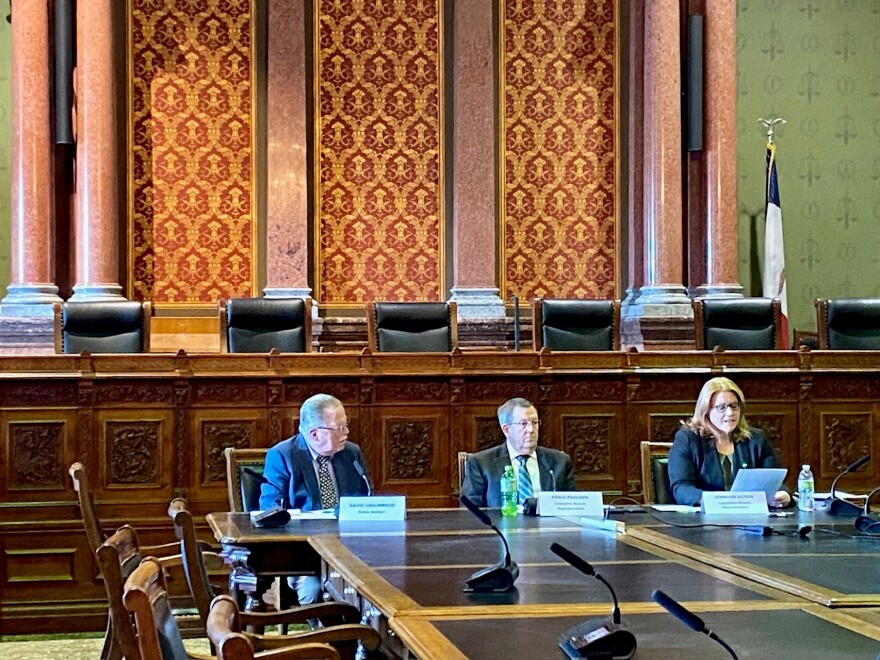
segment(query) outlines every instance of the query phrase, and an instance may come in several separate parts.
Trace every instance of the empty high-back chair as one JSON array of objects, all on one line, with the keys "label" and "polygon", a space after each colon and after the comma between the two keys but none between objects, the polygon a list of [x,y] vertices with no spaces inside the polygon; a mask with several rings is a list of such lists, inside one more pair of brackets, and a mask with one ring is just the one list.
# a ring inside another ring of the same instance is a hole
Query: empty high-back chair
[{"label": "empty high-back chair", "polygon": [[533,324],[533,349],[539,352],[544,346],[552,351],[603,351],[620,350],[620,301],[569,299],[537,299],[532,302]]},{"label": "empty high-back chair", "polygon": [[275,349],[284,353],[311,352],[312,302],[310,298],[271,299],[261,298],[239,298],[218,301],[221,353],[264,353]]},{"label": "empty high-back chair", "polygon": [[781,301],[777,298],[744,298],[712,299],[698,298],[692,302],[695,320],[695,344],[697,350],[713,350],[717,345],[727,350],[770,350],[783,348],[785,339],[782,333]]},{"label": "empty high-back chair", "polygon": [[56,353],[77,354],[87,351],[93,353],[135,353],[148,352],[150,343],[150,320],[152,313],[151,302],[80,302],[76,303],[54,303],[54,341]]},{"label": "empty high-back chair", "polygon": [[443,303],[419,302],[369,302],[366,309],[370,350],[377,352],[451,352],[458,344],[457,329],[457,306],[455,302]]},{"label": "empty high-back chair", "polygon": [[844,350],[880,350],[880,299],[816,299],[819,349]]}]

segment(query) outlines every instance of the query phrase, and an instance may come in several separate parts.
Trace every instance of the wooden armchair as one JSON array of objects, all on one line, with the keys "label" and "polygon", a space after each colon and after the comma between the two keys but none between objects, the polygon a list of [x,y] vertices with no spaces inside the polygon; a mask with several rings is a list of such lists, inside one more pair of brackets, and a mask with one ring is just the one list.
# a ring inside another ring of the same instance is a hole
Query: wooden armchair
[{"label": "wooden armchair", "polygon": [[[347,603],[330,602],[303,606],[272,613],[239,613],[236,605],[234,619],[228,619],[238,627],[233,632],[240,633],[242,625],[262,631],[266,625],[306,624],[310,620],[319,620],[323,628],[284,635],[247,635],[256,649],[275,648],[281,645],[303,642],[328,643],[336,647],[343,658],[354,658],[358,641],[371,650],[378,647],[380,637],[374,629],[360,624],[361,614],[357,608]],[[186,577],[198,610],[206,626],[209,620],[212,600],[216,603],[221,597],[215,598],[204,562],[204,554],[199,550],[195,536],[195,528],[191,514],[187,511],[185,501],[178,499],[172,501],[168,511],[173,520],[179,539]],[[230,596],[229,602],[236,603]],[[213,643],[217,643],[209,633]]]},{"label": "wooden armchair", "polygon": [[642,441],[640,445],[642,485],[644,504],[674,504],[675,500],[672,494],[668,474],[668,455],[672,446],[671,442],[648,441]]},{"label": "wooden armchair", "polygon": [[340,660],[340,656],[336,649],[328,644],[316,643],[304,643],[261,652],[256,652],[250,638],[240,632],[239,612],[234,600],[229,597],[220,596],[212,602],[207,624],[208,636],[218,652],[217,660],[255,660],[259,658],[278,660]]}]

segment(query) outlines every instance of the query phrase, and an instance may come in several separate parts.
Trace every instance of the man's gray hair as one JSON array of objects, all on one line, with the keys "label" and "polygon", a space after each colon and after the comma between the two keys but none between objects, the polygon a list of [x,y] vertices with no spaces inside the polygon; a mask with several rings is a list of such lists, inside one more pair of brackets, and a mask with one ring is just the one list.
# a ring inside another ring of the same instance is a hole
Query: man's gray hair
[{"label": "man's gray hair", "polygon": [[300,409],[299,430],[301,434],[306,435],[309,431],[322,425],[325,411],[330,408],[341,408],[342,404],[340,400],[328,394],[321,393],[313,396],[304,401]]},{"label": "man's gray hair", "polygon": [[526,408],[533,407],[533,404],[527,399],[521,397],[517,397],[508,400],[499,406],[497,410],[497,415],[500,425],[509,425],[513,420],[513,414],[515,409],[520,408]]}]

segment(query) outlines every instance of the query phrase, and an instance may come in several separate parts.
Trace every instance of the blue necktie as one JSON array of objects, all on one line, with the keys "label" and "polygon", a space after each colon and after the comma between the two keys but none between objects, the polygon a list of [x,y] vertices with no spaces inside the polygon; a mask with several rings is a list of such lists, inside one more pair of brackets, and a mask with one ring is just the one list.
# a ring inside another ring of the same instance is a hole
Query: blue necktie
[{"label": "blue necktie", "polygon": [[521,462],[518,471],[518,495],[519,503],[523,503],[528,499],[534,496],[533,489],[530,476],[528,472],[526,464],[529,457],[524,455],[521,455],[516,458]]}]

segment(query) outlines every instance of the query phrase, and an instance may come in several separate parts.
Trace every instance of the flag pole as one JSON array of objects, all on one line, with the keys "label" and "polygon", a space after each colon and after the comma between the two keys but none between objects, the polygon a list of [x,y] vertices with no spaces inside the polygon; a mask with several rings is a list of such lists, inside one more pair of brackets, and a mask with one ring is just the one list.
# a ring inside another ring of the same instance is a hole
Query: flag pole
[{"label": "flag pole", "polygon": [[787,123],[783,118],[779,117],[769,119],[761,118],[757,121],[766,127],[768,144],[774,144],[774,132],[773,127],[778,124],[783,125]]}]

